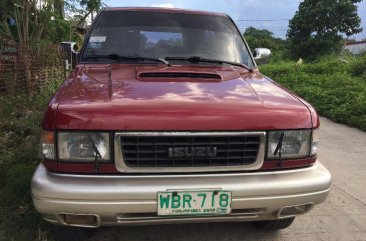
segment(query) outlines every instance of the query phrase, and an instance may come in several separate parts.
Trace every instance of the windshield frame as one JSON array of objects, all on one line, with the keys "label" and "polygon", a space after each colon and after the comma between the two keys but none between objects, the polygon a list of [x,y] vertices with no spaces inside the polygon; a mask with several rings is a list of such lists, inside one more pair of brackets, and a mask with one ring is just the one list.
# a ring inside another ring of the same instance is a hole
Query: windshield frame
[{"label": "windshield frame", "polygon": [[[127,64],[136,63],[136,61],[134,62],[129,62],[125,61],[121,62],[112,61],[112,60],[108,62],[107,61],[103,62],[97,61],[90,61],[82,60],[85,53],[90,36],[95,26],[103,12],[108,12],[114,10],[102,9],[98,14],[92,24],[88,30],[83,42],[82,47],[79,54],[78,63],[81,64],[117,64],[115,63],[122,64]],[[240,31],[237,25],[229,15],[225,14],[221,15],[217,15],[217,17],[220,17],[227,18],[233,25],[237,33],[240,37],[240,38],[243,42],[245,48],[248,53],[250,61],[252,62],[252,66],[248,66],[252,69],[256,69],[257,65],[255,61],[251,50],[250,49],[248,44],[243,35]],[[118,11],[125,12],[123,11],[134,12],[151,12],[147,10],[138,10],[140,9],[132,10],[128,9],[128,10],[119,9]],[[181,14],[181,12],[177,12],[177,14]],[[154,12],[158,12],[156,10],[156,8]],[[171,11],[171,13],[176,13],[172,11]],[[200,15],[205,15],[203,14],[197,14]]]}]

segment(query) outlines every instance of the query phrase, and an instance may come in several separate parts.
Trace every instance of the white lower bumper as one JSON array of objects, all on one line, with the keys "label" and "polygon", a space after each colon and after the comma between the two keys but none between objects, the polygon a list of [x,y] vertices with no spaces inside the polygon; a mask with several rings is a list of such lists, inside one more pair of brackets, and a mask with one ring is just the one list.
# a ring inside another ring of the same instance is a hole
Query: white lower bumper
[{"label": "white lower bumper", "polygon": [[[58,174],[48,172],[42,164],[37,168],[32,181],[32,191],[33,201],[37,211],[41,213],[46,220],[55,223],[63,223],[58,214],[70,213],[75,214],[90,214],[98,216],[98,222],[96,226],[105,225],[146,224],[166,223],[232,221],[245,221],[278,219],[279,210],[283,207],[304,204],[316,205],[324,201],[329,193],[331,182],[331,175],[323,165],[318,162],[313,166],[308,168],[293,170],[269,172],[235,173],[176,175],[120,175],[116,176],[94,175],[80,175]],[[231,216],[209,217],[169,218],[157,217],[157,192],[169,190],[196,189],[214,189],[212,188],[232,191],[232,206],[233,212]]]}]

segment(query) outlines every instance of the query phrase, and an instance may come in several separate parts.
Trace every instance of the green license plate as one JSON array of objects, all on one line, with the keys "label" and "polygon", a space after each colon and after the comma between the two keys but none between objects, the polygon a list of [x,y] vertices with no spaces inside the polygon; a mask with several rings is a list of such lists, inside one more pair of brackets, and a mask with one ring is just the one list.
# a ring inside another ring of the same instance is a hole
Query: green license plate
[{"label": "green license plate", "polygon": [[216,190],[208,191],[206,190],[202,191],[189,190],[191,191],[175,191],[159,192],[157,197],[158,201],[158,215],[163,216],[180,216],[203,215],[227,215],[231,213],[231,192],[227,191],[214,191]]}]

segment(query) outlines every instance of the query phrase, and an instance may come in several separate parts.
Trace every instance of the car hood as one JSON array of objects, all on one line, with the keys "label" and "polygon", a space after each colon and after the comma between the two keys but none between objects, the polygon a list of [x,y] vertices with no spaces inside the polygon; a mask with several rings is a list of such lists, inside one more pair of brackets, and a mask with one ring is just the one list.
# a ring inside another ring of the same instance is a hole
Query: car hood
[{"label": "car hood", "polygon": [[63,95],[58,104],[55,121],[55,128],[60,129],[117,130],[207,130],[260,130],[312,128],[311,115],[308,108],[296,97],[256,71],[251,73],[242,68],[227,66],[223,67],[211,66],[175,66],[119,64],[107,65],[78,65],[71,79],[66,81]]}]

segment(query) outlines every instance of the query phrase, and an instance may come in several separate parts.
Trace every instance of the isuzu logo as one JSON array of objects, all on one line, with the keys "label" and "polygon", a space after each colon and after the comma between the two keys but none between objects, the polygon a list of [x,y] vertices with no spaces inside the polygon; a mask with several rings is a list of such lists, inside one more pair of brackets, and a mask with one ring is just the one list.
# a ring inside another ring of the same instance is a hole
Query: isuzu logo
[{"label": "isuzu logo", "polygon": [[194,157],[215,157],[217,154],[217,148],[215,147],[171,147],[167,150],[169,150],[169,157],[171,158],[175,158]]}]

